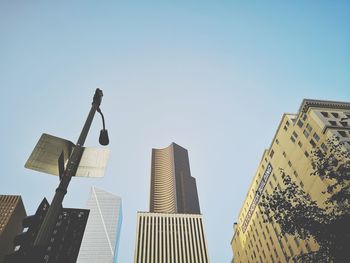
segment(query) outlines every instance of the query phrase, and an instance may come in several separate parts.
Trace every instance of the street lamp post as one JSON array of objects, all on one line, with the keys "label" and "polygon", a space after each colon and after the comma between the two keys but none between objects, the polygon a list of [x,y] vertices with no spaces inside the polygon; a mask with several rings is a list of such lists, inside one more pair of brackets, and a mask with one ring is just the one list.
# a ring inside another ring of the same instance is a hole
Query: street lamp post
[{"label": "street lamp post", "polygon": [[83,146],[84,144],[91,125],[96,111],[100,113],[103,119],[103,130],[101,130],[100,139],[100,143],[103,145],[107,145],[109,140],[108,139],[107,131],[104,126],[104,119],[99,107],[103,96],[102,90],[96,89],[93,99],[92,105],[89,113],[82,130],[75,147],[73,149],[71,154],[68,159],[67,165],[65,169],[60,171],[60,182],[57,188],[51,204],[34,242],[34,247],[40,248],[45,246],[52,231],[57,218],[60,212],[62,207],[62,203],[71,179],[76,173],[81,157],[83,153]]}]

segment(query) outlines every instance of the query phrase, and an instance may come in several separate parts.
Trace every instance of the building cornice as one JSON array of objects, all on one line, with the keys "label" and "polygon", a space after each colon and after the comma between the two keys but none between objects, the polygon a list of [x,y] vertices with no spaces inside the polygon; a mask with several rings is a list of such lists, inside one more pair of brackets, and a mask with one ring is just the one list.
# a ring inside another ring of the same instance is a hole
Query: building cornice
[{"label": "building cornice", "polygon": [[309,110],[308,109],[313,107],[320,108],[324,108],[341,109],[350,110],[350,103],[346,102],[330,101],[324,100],[304,99],[299,109],[299,113],[301,112],[305,113]]}]

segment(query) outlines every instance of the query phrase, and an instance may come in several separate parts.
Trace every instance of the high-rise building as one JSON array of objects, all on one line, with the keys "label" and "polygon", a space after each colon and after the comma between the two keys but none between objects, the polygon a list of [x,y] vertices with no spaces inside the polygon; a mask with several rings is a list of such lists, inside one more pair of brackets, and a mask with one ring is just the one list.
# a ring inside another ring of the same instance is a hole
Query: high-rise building
[{"label": "high-rise building", "polygon": [[89,210],[85,209],[63,208],[57,219],[55,226],[52,233],[50,237],[49,244],[44,252],[43,261],[39,261],[45,263],[59,263],[63,262],[68,263],[74,263],[76,262],[87,222],[89,215]]},{"label": "high-rise building", "polygon": [[49,236],[48,242],[43,246],[38,247],[34,246],[34,241],[40,227],[50,205],[45,198],[44,198],[34,215],[25,217],[22,222],[23,226],[28,228],[14,238],[15,249],[12,253],[5,256],[4,263],[25,263],[29,262],[44,263],[58,263],[62,262],[69,263],[75,263],[77,258],[87,219],[89,215],[89,210],[69,208],[62,208],[58,215],[53,229]]},{"label": "high-rise building", "polygon": [[205,237],[203,223],[203,218],[200,212],[196,183],[195,178],[191,177],[187,150],[176,144],[172,143],[171,145],[163,149],[152,149],[151,185],[150,196],[150,212],[138,212],[137,219],[137,229],[134,260],[135,263],[145,263],[152,262],[157,263],[168,262],[180,263],[191,262],[199,262],[204,263],[209,262],[207,243]]},{"label": "high-rise building", "polygon": [[98,188],[92,186],[86,208],[90,209],[90,213],[85,232],[82,242],[77,262],[86,263],[116,263],[117,259],[122,219],[122,202],[121,198]]},{"label": "high-rise building", "polygon": [[318,147],[327,153],[327,140],[335,137],[344,142],[345,146],[350,148],[350,103],[304,99],[297,114],[284,114],[269,149],[265,150],[242,207],[239,214],[238,221],[234,226],[234,233],[231,243],[234,255],[233,263],[278,262],[289,262],[292,257],[299,254],[317,250],[319,246],[313,240],[305,241],[289,235],[280,237],[281,230],[277,224],[264,223],[262,212],[259,206],[260,198],[263,193],[272,193],[274,188],[281,188],[282,180],[279,170],[281,168],[301,187],[316,201],[322,204],[326,197],[322,192],[327,188],[327,182],[316,176],[309,176],[312,171],[311,154],[313,150]]},{"label": "high-rise building", "polygon": [[189,159],[187,150],[180,146],[174,143],[171,144],[171,145],[163,149],[152,149],[151,183],[150,198],[150,212],[161,213],[185,213],[200,214],[200,210],[197,190],[195,178],[192,177],[190,173]]},{"label": "high-rise building", "polygon": [[56,220],[55,225],[51,233],[50,232],[48,243],[43,246],[38,247],[34,246],[34,241],[44,218],[46,216],[49,204],[45,197],[40,204],[35,214],[24,218],[22,222],[23,226],[27,228],[26,230],[15,237],[14,240],[15,250],[10,254],[6,255],[4,262],[9,263],[25,263],[29,262],[44,263],[59,263],[63,262],[68,263],[75,263],[77,258],[81,242],[89,213],[89,210],[80,209],[62,208]]},{"label": "high-rise building", "polygon": [[14,250],[14,245],[13,241],[15,236],[23,230],[22,225],[22,219],[26,216],[26,212],[21,198],[20,196],[12,195],[0,195],[0,263],[2,263],[4,256]]}]

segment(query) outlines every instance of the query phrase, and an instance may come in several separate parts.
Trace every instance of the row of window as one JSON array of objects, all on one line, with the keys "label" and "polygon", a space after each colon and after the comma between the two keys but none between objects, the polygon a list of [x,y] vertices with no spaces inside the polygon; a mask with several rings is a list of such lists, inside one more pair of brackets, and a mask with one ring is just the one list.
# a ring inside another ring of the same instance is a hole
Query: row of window
[{"label": "row of window", "polygon": [[[339,118],[340,116],[341,115],[337,112],[324,112],[322,111],[321,113],[323,117],[328,118],[332,117],[335,118]],[[350,118],[350,113],[344,113],[346,117],[344,118]]]}]

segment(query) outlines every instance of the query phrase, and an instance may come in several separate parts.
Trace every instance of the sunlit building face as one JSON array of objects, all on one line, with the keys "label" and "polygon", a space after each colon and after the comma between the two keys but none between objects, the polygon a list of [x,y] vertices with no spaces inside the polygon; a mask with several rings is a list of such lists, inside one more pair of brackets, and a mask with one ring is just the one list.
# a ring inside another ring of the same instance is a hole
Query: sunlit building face
[{"label": "sunlit building face", "polygon": [[263,193],[272,193],[274,188],[282,188],[282,179],[279,171],[280,167],[301,187],[315,200],[321,205],[327,196],[321,193],[326,189],[328,183],[317,176],[309,176],[312,171],[311,154],[314,149],[319,148],[325,152],[329,151],[326,144],[329,138],[335,137],[344,142],[345,147],[350,148],[350,103],[335,102],[331,101],[309,100],[305,99],[302,103],[297,114],[284,114],[269,149],[265,150],[262,157],[238,217],[238,221],[234,226],[234,233],[231,243],[234,255],[233,262],[238,263],[269,262],[288,262],[293,256],[318,249],[318,245],[313,240],[305,241],[289,235],[280,237],[281,230],[277,224],[265,223],[259,206],[260,198]]}]

